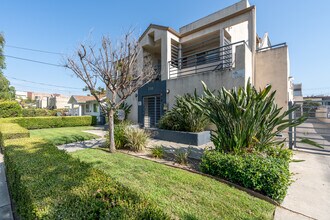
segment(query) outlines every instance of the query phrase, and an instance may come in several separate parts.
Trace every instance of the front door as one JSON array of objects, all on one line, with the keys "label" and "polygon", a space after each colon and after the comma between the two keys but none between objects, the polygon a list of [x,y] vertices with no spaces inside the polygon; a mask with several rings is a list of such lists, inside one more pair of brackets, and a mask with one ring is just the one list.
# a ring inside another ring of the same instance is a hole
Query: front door
[{"label": "front door", "polygon": [[143,97],[144,115],[144,127],[150,128],[155,127],[158,125],[158,122],[160,118],[160,97],[159,95],[157,96],[151,96]]}]

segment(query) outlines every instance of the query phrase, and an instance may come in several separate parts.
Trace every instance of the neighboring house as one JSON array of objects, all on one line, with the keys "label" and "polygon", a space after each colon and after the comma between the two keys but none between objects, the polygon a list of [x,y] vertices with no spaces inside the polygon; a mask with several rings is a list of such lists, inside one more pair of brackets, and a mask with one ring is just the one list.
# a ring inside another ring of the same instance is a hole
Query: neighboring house
[{"label": "neighboring house", "polygon": [[303,102],[302,84],[302,83],[298,84],[293,84],[293,98],[294,102],[301,102],[299,103]]},{"label": "neighboring house", "polygon": [[169,27],[152,24],[146,29],[139,39],[143,52],[139,55],[138,62],[143,63],[144,57],[152,57],[155,69],[159,75],[158,79],[146,85],[133,94],[127,99],[127,103],[133,105],[128,119],[145,127],[156,127],[159,120],[166,110],[172,108],[175,103],[175,96],[187,93],[193,93],[196,88],[197,94],[202,94],[203,90],[201,82],[203,80],[212,91],[224,87],[228,89],[235,87],[245,87],[248,80],[257,88],[264,88],[268,83],[272,85],[273,90],[277,90],[276,103],[285,110],[288,106],[289,100],[293,100],[292,84],[290,76],[288,46],[284,44],[271,45],[267,32],[262,38],[257,36],[256,25],[256,6],[250,6],[249,2],[244,0],[182,27],[177,31]]},{"label": "neighboring house", "polygon": [[70,97],[61,95],[59,94],[53,94],[49,97],[48,98],[48,103],[47,108],[50,109],[69,109],[72,107],[68,103]]},{"label": "neighboring house", "polygon": [[36,106],[36,108],[47,108],[48,104],[48,97],[46,96],[35,96]]},{"label": "neighboring house", "polygon": [[100,107],[94,96],[86,96],[72,95],[68,101],[68,104],[71,104],[71,109],[69,110],[69,114],[73,116],[78,116],[89,115],[96,116],[97,118],[98,123],[102,123],[104,122],[104,118]]},{"label": "neighboring house", "polygon": [[35,100],[36,104],[36,108],[47,108],[48,104],[48,97],[52,94],[47,93],[35,92],[27,92],[27,97],[32,100]]},{"label": "neighboring house", "polygon": [[21,100],[26,100],[28,97],[28,92],[18,91],[15,92],[16,99]]},{"label": "neighboring house", "polygon": [[311,96],[303,97],[303,98],[304,101],[308,101],[317,103],[321,106],[328,107],[330,107],[330,96],[326,96],[321,95],[317,96]]}]

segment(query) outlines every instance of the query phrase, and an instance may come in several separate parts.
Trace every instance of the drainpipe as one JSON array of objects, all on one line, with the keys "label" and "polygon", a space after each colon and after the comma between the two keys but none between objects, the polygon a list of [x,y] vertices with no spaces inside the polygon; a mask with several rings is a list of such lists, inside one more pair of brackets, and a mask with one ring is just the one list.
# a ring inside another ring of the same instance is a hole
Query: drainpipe
[{"label": "drainpipe", "polygon": [[[220,31],[220,47],[223,47],[225,45],[225,41],[224,28],[221,28]],[[220,60],[221,60],[224,54],[225,53],[220,51],[222,50],[220,48],[219,55]],[[223,64],[219,65],[221,64],[218,65],[223,66]],[[222,63],[224,62],[222,61],[221,61]]]},{"label": "drainpipe", "polygon": [[252,77],[251,81],[255,87],[256,81],[255,77],[256,75],[256,8],[254,5],[254,7],[250,12],[250,18],[248,23],[249,23],[250,34],[249,45],[251,49],[252,53],[252,63],[253,61],[252,70]]},{"label": "drainpipe", "polygon": [[182,55],[182,46],[180,42],[178,48],[179,48],[178,51],[178,69],[181,70],[182,64],[182,59],[181,61]]}]

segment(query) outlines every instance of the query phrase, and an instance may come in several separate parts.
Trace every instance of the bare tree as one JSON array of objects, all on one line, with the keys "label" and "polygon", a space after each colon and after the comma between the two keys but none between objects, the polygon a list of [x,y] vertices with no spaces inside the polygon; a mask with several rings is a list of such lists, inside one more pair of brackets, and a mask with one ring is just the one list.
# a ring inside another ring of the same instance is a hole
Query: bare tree
[{"label": "bare tree", "polygon": [[[142,55],[143,51],[137,40],[133,36],[132,30],[125,34],[120,42],[116,43],[112,42],[109,37],[103,37],[101,46],[97,49],[91,45],[81,44],[80,47],[72,57],[67,58],[66,67],[72,70],[76,76],[82,80],[86,85],[92,96],[93,95],[100,105],[103,112],[108,116],[109,122],[109,126],[110,152],[115,152],[114,131],[114,115],[121,104],[131,95],[144,85],[154,79],[156,75],[150,57]],[[104,84],[108,93],[108,97],[104,100],[100,97],[98,89],[100,84]],[[138,57],[144,57],[143,62],[138,62]]]}]

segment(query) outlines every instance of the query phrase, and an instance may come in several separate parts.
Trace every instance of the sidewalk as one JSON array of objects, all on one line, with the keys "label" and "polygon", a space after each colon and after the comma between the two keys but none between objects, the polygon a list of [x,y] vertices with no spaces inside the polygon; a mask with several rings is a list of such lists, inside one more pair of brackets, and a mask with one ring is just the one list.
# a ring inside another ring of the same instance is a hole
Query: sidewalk
[{"label": "sidewalk", "polygon": [[73,152],[79,150],[81,150],[89,148],[93,148],[98,147],[104,144],[105,143],[105,139],[103,138],[98,139],[88,140],[84,141],[71,143],[69,144],[65,144],[57,146],[58,149],[67,151],[68,152]]},{"label": "sidewalk", "polygon": [[0,219],[3,220],[13,220],[11,205],[7,184],[5,173],[5,168],[3,158],[3,156],[0,152]]},{"label": "sidewalk", "polygon": [[[316,154],[308,152],[294,151],[294,155],[293,159],[300,160],[305,160],[301,162],[292,162],[290,165],[290,170],[293,174],[293,178],[294,182],[290,185],[287,195],[281,205],[286,208],[305,215],[315,219],[325,220],[330,218],[330,179],[330,156],[328,155]],[[275,215],[275,220],[288,219],[285,211],[277,209]],[[300,216],[296,216],[289,219],[307,219]]]}]

